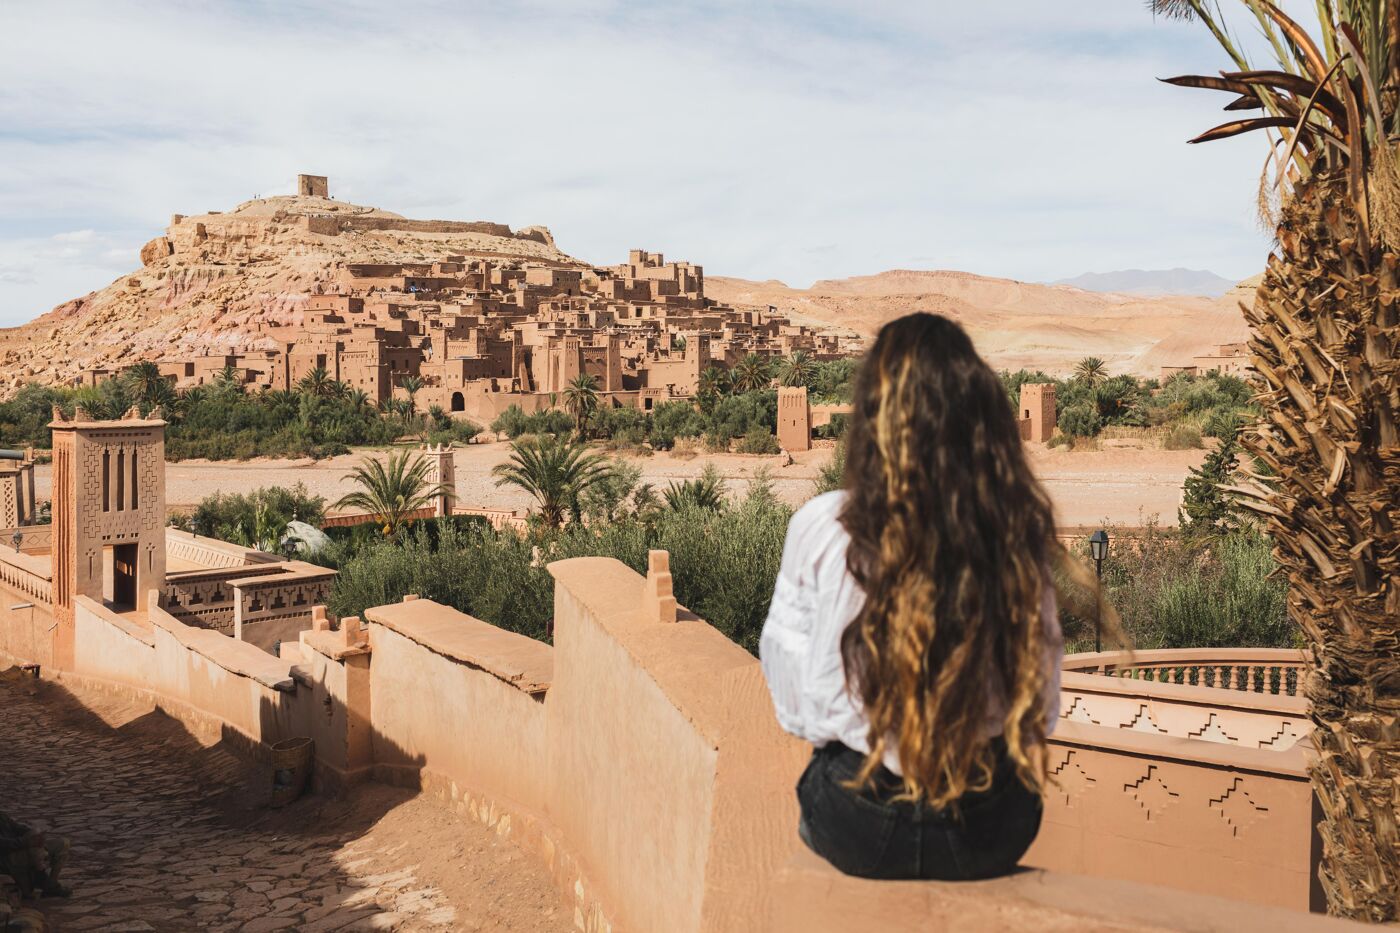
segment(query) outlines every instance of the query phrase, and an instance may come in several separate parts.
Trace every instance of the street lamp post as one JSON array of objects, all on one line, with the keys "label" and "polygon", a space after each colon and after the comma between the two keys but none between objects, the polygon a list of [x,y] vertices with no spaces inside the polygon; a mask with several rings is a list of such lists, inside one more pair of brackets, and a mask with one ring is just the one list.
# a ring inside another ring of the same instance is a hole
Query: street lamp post
[{"label": "street lamp post", "polygon": [[1094,532],[1089,539],[1090,554],[1096,565],[1096,576],[1099,583],[1100,591],[1096,599],[1095,638],[1095,649],[1096,653],[1101,651],[1102,579],[1102,564],[1107,555],[1109,546],[1109,538],[1106,532],[1101,529]]}]

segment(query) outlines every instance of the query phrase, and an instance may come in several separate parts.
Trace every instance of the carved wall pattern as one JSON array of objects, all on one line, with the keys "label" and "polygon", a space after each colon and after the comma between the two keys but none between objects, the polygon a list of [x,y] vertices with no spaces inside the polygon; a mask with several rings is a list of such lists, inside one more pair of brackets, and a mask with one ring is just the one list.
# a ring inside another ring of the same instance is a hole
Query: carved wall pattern
[{"label": "carved wall pattern", "polygon": [[309,619],[312,606],[325,603],[329,595],[333,574],[323,578],[283,584],[272,583],[268,584],[259,583],[240,587],[242,600],[241,615],[244,624],[304,616]]},{"label": "carved wall pattern", "polygon": [[[82,533],[85,539],[103,544],[124,542],[139,537],[143,531],[151,531],[164,526],[164,515],[156,514],[162,498],[158,492],[163,478],[157,472],[158,466],[163,469],[163,443],[146,431],[114,432],[90,435],[82,442],[81,488]],[[129,474],[123,475],[122,509],[117,509],[118,494],[116,470],[113,466],[109,475],[108,509],[103,509],[103,454],[108,453],[112,463],[120,453],[128,467],[134,454],[137,459],[138,502],[136,508],[131,507]]]},{"label": "carved wall pattern", "polygon": [[1291,754],[1292,770],[1260,771],[1256,762],[1247,770],[1222,763],[1160,756],[1147,750],[1115,749],[1057,741],[1052,735],[1048,763],[1051,782],[1045,791],[1045,821],[1029,864],[1050,864],[1063,870],[1156,883],[1236,896],[1241,887],[1270,891],[1275,902],[1306,909],[1311,875],[1312,788]]},{"label": "carved wall pattern", "polygon": [[18,486],[20,481],[17,473],[0,477],[0,520],[10,526],[18,526],[21,521]]},{"label": "carved wall pattern", "polygon": [[21,549],[26,551],[35,550],[47,550],[51,547],[53,539],[53,525],[24,525],[19,526],[0,528],[0,546],[12,546],[14,533],[18,530],[22,535]]},{"label": "carved wall pattern", "polygon": [[1061,718],[1070,721],[1148,733],[1198,739],[1205,741],[1282,751],[1290,748],[1311,731],[1311,724],[1305,717],[1266,710],[1224,707],[1159,699],[1148,700],[1140,697],[1078,692],[1067,689],[1062,693]]}]

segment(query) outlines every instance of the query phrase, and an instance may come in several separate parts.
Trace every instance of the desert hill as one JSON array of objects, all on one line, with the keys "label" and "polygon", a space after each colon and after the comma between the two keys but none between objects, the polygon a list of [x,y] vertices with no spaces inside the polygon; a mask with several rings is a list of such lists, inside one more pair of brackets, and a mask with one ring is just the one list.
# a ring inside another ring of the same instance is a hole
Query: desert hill
[{"label": "desert hill", "polygon": [[1156,376],[1160,366],[1188,363],[1193,356],[1211,353],[1217,344],[1239,341],[1248,337],[1238,303],[1252,301],[1256,281],[1245,282],[1218,299],[1186,296],[1154,297],[1094,292],[1068,286],[1036,284],[951,271],[892,270],[875,275],[819,281],[807,289],[796,289],[774,280],[762,282],[706,275],[707,296],[739,306],[774,306],[801,322],[844,328],[868,337],[887,321],[918,309],[943,313],[963,323],[982,352],[996,367],[1039,369],[1055,374],[1067,373],[1079,359],[1091,355],[1102,357],[1116,370]]},{"label": "desert hill", "polygon": [[8,393],[25,382],[67,383],[90,369],[125,365],[142,357],[197,355],[271,346],[267,329],[299,324],[308,297],[320,291],[334,292],[346,262],[428,262],[454,256],[518,259],[575,267],[587,265],[558,251],[548,230],[540,226],[514,231],[502,224],[408,219],[391,212],[313,195],[256,198],[230,211],[174,217],[165,235],[154,238],[140,250],[140,269],[95,292],[67,302],[23,326],[0,329],[0,393]]}]

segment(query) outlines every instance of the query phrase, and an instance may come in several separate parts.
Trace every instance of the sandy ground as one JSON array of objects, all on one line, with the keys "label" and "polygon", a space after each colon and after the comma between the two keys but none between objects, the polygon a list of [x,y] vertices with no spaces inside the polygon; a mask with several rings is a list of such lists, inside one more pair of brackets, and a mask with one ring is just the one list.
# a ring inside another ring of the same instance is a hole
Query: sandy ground
[{"label": "sandy ground", "polygon": [[[1031,445],[1032,464],[1053,498],[1061,527],[1104,523],[1136,525],[1156,517],[1163,525],[1175,524],[1182,483],[1189,467],[1199,466],[1206,452],[1126,448],[1074,452]],[[167,503],[174,510],[187,510],[213,492],[245,493],[264,486],[289,486],[303,482],[310,491],[332,502],[351,488],[344,477],[363,455],[385,456],[384,452],[359,452],[319,461],[258,459],[244,462],[185,461],[166,465]],[[831,457],[831,448],[819,448],[798,455],[794,464],[783,467],[781,458],[740,455],[702,455],[684,459],[667,452],[629,459],[643,468],[643,480],[663,490],[669,482],[698,476],[708,461],[716,464],[733,492],[741,494],[756,471],[768,466],[778,495],[795,506],[811,497],[819,469]],[[515,488],[495,486],[491,468],[509,457],[506,443],[493,443],[457,448],[455,463],[458,504],[465,507],[526,508],[532,503],[528,496]],[[50,467],[42,464],[37,471],[37,488],[40,499],[49,497]]]}]

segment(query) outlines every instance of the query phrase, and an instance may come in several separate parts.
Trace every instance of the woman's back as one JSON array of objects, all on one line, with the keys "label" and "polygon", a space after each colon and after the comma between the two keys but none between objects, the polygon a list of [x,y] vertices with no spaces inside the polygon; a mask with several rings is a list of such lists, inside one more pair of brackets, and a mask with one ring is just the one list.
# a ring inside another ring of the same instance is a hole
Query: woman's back
[{"label": "woman's back", "polygon": [[1057,717],[1060,638],[1049,564],[1058,551],[1050,504],[1029,469],[1006,391],[955,322],[922,312],[886,324],[861,368],[854,394],[843,491],[817,497],[794,516],[760,649],[782,727],[817,747],[799,790],[803,839],[843,870],[885,877],[974,877],[1009,869],[1033,838],[1039,823],[1046,737]]},{"label": "woman's back", "polygon": [[[849,495],[840,489],[817,496],[802,506],[791,519],[770,611],[760,639],[760,655],[779,722],[786,731],[819,747],[835,740],[852,749],[868,754],[868,722],[856,697],[848,690],[841,652],[842,635],[864,606],[865,594],[846,566],[849,535],[838,519]],[[1053,588],[1045,588],[1042,621],[1045,628],[1045,688],[1042,697],[1048,735],[1059,716],[1061,635]],[[1007,694],[997,669],[991,669],[986,680],[984,737],[1001,735]],[[895,774],[901,773],[896,748],[889,747],[881,760]]]}]

